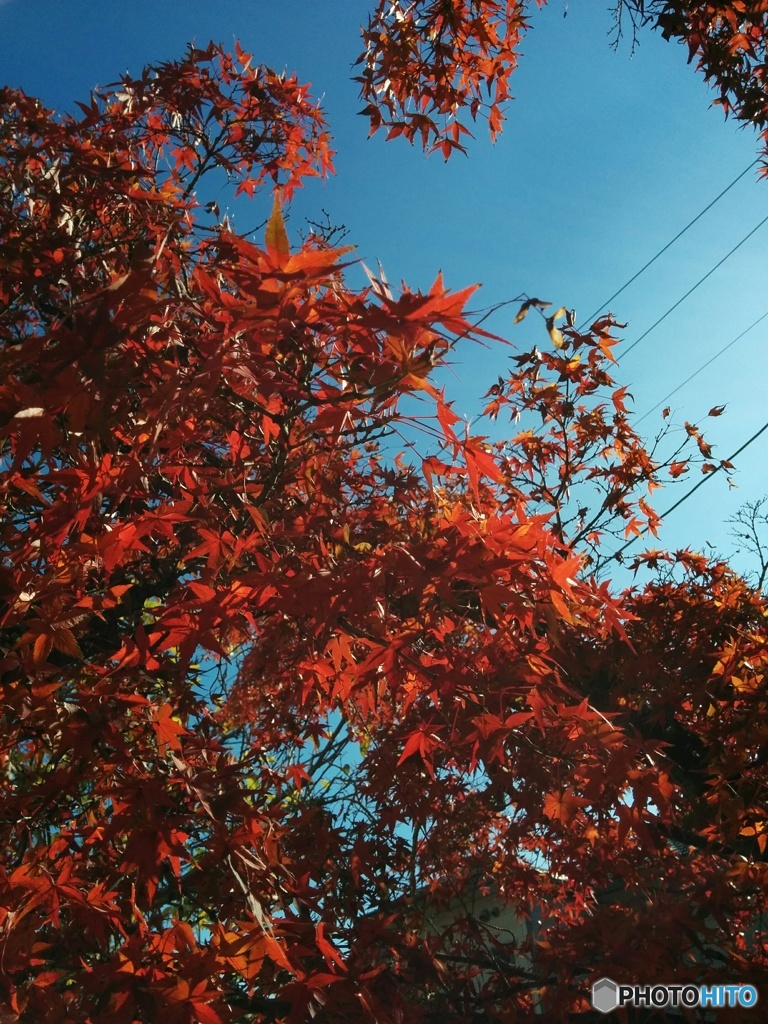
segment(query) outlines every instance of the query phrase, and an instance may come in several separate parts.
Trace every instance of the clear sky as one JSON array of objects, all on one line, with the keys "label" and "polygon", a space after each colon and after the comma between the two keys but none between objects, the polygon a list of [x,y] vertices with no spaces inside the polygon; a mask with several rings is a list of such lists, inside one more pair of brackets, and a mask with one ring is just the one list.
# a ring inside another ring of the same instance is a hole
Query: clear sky
[{"label": "clear sky", "polygon": [[[380,260],[390,280],[426,288],[442,268],[449,286],[483,283],[476,306],[489,306],[524,292],[576,309],[580,319],[592,313],[756,158],[756,133],[725,121],[704,81],[686,63],[686,52],[646,29],[633,56],[627,41],[614,53],[609,44],[610,6],[593,0],[553,0],[545,11],[533,11],[503,135],[494,147],[480,124],[468,159],[456,155],[447,166],[437,154],[428,160],[401,140],[385,144],[382,134],[369,140],[350,66],[360,50],[359,28],[370,5],[363,0],[149,0],[101,4],[86,0],[0,0],[0,81],[39,96],[45,104],[63,110],[127,70],[137,74],[144,64],[180,57],[189,41],[231,44],[235,38],[261,62],[295,71],[321,99],[335,139],[337,177],[324,185],[312,183],[295,201],[289,224],[293,236],[325,207],[334,223],[345,224],[360,256],[370,263]],[[630,387],[638,414],[646,411],[767,310],[768,223],[620,362],[616,379]],[[768,181],[758,182],[755,168],[610,307],[629,326],[624,333],[627,348],[768,214]],[[717,457],[726,458],[768,419],[768,318],[671,399],[674,423],[701,422],[710,406],[728,404],[727,414],[704,425]],[[664,545],[703,547],[709,540],[727,555],[735,548],[724,522],[744,502],[767,493],[768,432],[738,459],[734,491],[721,473],[665,521],[660,540]],[[461,348],[444,382],[458,412],[476,417],[481,396],[507,366],[508,349]],[[547,342],[543,327],[531,317],[515,329],[506,310],[485,325],[524,348]],[[236,226],[245,231],[264,218],[264,207],[236,206]],[[700,478],[690,475],[655,499],[662,511]],[[661,423],[659,409],[641,424],[652,435]]]}]

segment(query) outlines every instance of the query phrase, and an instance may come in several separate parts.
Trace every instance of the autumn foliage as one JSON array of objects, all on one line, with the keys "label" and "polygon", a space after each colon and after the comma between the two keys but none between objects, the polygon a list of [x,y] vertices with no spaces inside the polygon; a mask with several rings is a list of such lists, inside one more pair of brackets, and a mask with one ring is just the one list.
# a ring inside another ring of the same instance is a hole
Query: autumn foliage
[{"label": "autumn foliage", "polygon": [[[447,292],[439,275],[427,293],[391,287],[379,273],[362,292],[349,287],[344,270],[355,255],[313,234],[299,246],[288,234],[281,209],[306,177],[331,171],[329,140],[319,108],[299,81],[212,46],[96,93],[76,116],[56,116],[19,91],[0,91],[0,481],[0,683],[2,687],[0,918],[0,1004],[4,1021],[86,1024],[479,1020],[579,1019],[593,978],[765,982],[764,895],[768,879],[766,599],[726,566],[690,552],[638,554],[633,567],[653,582],[622,592],[607,582],[612,542],[657,529],[652,490],[696,466],[713,468],[711,448],[693,423],[649,452],[631,425],[627,392],[611,378],[618,328],[609,316],[579,332],[567,311],[521,299],[515,349],[484,333],[467,307],[474,289]],[[420,31],[424,116],[446,116],[491,74],[492,107],[506,95],[506,73],[484,65],[500,45],[511,53],[523,20],[512,4],[449,4],[422,24],[415,3],[398,30],[377,26],[391,81],[372,117],[387,120],[408,91],[408,32]],[[487,435],[470,434],[434,378],[456,344],[498,343],[510,366],[486,394]],[[504,946],[460,908],[475,891],[495,892],[531,924],[519,948]],[[258,238],[240,234],[219,213],[211,182],[254,196],[267,221]],[[459,144],[461,136],[410,117],[402,132]],[[451,924],[430,930],[430,914],[447,906]],[[376,90],[377,63],[364,64],[364,89]]]},{"label": "autumn foliage", "polygon": [[[389,138],[401,135],[429,150],[440,150],[447,159],[456,149],[462,152],[478,118],[487,120],[492,140],[502,131],[505,102],[511,98],[511,76],[517,65],[526,32],[536,24],[535,10],[546,5],[547,0],[527,4],[518,0],[418,0],[380,0],[363,33],[365,48],[358,60],[361,91],[372,132],[386,126]],[[761,133],[763,156],[768,150],[768,79],[766,73],[768,26],[768,5],[761,0],[614,0],[614,43],[620,43],[626,35],[635,43],[642,41],[642,30],[649,26],[685,47],[689,59],[718,93],[715,102],[728,114],[755,126]]]}]

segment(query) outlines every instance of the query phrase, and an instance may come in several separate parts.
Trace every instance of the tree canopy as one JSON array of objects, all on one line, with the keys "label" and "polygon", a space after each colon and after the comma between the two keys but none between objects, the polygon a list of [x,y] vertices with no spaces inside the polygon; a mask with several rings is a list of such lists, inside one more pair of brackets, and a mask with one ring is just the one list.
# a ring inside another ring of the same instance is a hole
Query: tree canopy
[{"label": "tree canopy", "polygon": [[[363,33],[366,47],[359,59],[361,91],[373,131],[386,126],[390,137],[403,135],[411,141],[418,139],[427,149],[440,149],[446,157],[463,148],[470,124],[480,115],[486,118],[493,139],[502,129],[504,104],[510,97],[510,80],[517,65],[521,42],[534,20],[530,7],[543,7],[548,0],[536,0],[535,6],[514,0],[417,0],[409,4],[380,0]],[[665,39],[677,41],[686,47],[689,59],[718,92],[716,102],[729,114],[760,129],[764,155],[768,144],[768,89],[765,69],[768,32],[768,8],[762,0],[717,0],[708,3],[685,0],[617,0],[614,6],[615,43],[628,33],[635,43],[646,26],[661,31]]]},{"label": "tree canopy", "polygon": [[[619,980],[765,982],[764,897],[768,880],[766,598],[726,565],[690,551],[644,551],[631,564],[654,572],[651,583],[625,590],[610,585],[605,539],[657,531],[652,491],[689,469],[722,469],[697,424],[645,447],[611,373],[620,326],[607,316],[580,330],[567,310],[527,297],[517,311],[532,343],[486,393],[487,434],[470,433],[433,377],[456,345],[499,344],[466,309],[474,289],[413,291],[371,272],[365,290],[351,290],[344,275],[355,254],[317,232],[299,244],[288,233],[282,209],[305,178],[332,171],[330,140],[320,109],[301,81],[211,44],[98,91],[72,115],[57,115],[16,89],[0,89],[0,684],[2,688],[0,919],[1,1019],[58,1024],[505,1021],[589,1019],[588,986],[603,973]],[[448,153],[462,144],[461,111],[485,112],[495,133],[526,12],[515,3],[383,4],[371,19],[359,71],[372,122]],[[739,115],[756,123],[765,11],[733,2],[707,15],[704,4],[624,5],[687,42]],[[259,239],[238,233],[210,197],[209,181],[224,181],[272,210]],[[496,892],[529,926],[513,947],[462,908],[476,892]]]}]

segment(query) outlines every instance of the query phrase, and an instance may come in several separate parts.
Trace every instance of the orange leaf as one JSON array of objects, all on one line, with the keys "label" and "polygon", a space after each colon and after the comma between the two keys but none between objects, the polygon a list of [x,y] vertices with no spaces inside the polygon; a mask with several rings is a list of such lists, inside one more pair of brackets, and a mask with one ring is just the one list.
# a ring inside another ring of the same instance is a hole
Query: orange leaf
[{"label": "orange leaf", "polygon": [[36,665],[40,665],[45,662],[53,646],[53,641],[51,636],[46,633],[41,633],[37,638],[34,644],[33,651],[33,660]]},{"label": "orange leaf", "polygon": [[570,789],[548,794],[545,799],[544,812],[550,819],[559,821],[566,827],[574,820],[580,809],[589,803],[585,798],[576,796]]},{"label": "orange leaf", "polygon": [[325,926],[323,922],[319,922],[316,927],[316,945],[325,958],[327,963],[334,962],[342,971],[346,971],[346,965],[338,952],[335,948],[324,936],[324,930]]},{"label": "orange leaf", "polygon": [[[272,213],[267,224],[265,238],[267,250],[270,254],[280,257],[288,257],[290,249],[279,197],[275,194]],[[282,258],[277,261],[282,264]]]},{"label": "orange leaf", "polygon": [[159,745],[165,745],[175,752],[181,749],[181,745],[179,741],[179,736],[187,734],[187,730],[171,716],[173,710],[169,704],[166,704],[156,710],[153,716],[153,726]]},{"label": "orange leaf", "polygon": [[398,766],[414,754],[420,751],[422,747],[423,734],[418,730],[410,735],[405,745],[401,755],[397,763]]},{"label": "orange leaf", "polygon": [[71,631],[65,627],[54,627],[52,639],[53,646],[59,651],[69,656],[83,661],[83,655],[76,639]]}]

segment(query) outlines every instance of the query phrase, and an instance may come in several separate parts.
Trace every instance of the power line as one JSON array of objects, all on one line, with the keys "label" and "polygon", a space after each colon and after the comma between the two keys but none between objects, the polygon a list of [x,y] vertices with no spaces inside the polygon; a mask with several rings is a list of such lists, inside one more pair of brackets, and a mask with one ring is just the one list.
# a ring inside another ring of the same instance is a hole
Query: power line
[{"label": "power line", "polygon": [[722,191],[705,207],[676,235],[661,249],[639,270],[591,314],[578,329],[582,330],[593,323],[598,314],[626,289],[680,238],[760,161],[756,159],[744,170]]},{"label": "power line", "polygon": [[682,382],[643,414],[638,419],[634,420],[634,425],[639,424],[664,403],[702,372],[755,327],[768,317],[768,310],[748,327],[716,352],[713,356],[700,366]]},{"label": "power line", "polygon": [[768,214],[723,257],[705,274],[676,302],[654,323],[622,353],[623,357],[627,355],[676,309],[707,279],[754,234],[768,221]]},{"label": "power line", "polygon": [[[711,479],[723,466],[718,464],[710,473],[705,476],[675,503],[659,515],[659,519],[663,519],[678,508],[686,501],[701,487]],[[768,429],[768,420],[761,428],[724,461],[731,462],[737,457]],[[626,549],[648,532],[650,526],[646,525],[640,532],[631,538],[610,557],[617,560],[621,560],[621,556]]]}]

